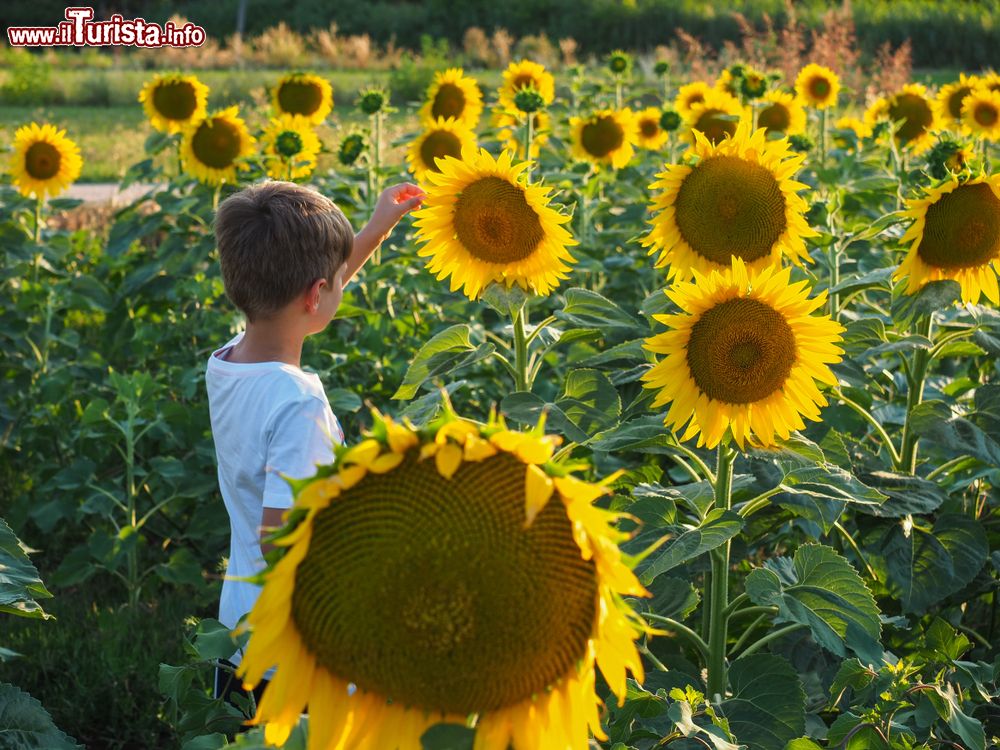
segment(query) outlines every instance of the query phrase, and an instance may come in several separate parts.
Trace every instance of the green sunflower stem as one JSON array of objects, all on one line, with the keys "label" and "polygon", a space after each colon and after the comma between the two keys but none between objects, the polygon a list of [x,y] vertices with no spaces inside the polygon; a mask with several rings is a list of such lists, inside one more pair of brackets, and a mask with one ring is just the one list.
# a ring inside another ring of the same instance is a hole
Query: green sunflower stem
[{"label": "green sunflower stem", "polygon": [[[728,638],[728,600],[730,545],[728,541],[711,552],[711,586],[709,602],[708,667],[708,697],[725,696],[727,681],[726,646]],[[733,470],[735,452],[727,443],[720,443],[717,450],[717,465],[715,487],[715,508],[730,510]]]},{"label": "green sunflower stem", "polygon": [[533,123],[534,115],[530,112],[526,112],[525,117],[524,159],[530,164],[526,170],[526,181],[530,183],[532,175],[531,156],[531,150],[533,139]]},{"label": "green sunflower stem", "polygon": [[[911,423],[913,410],[922,403],[926,377],[931,358],[929,349],[918,349],[915,353],[907,380],[908,384],[906,417],[903,429],[899,466],[900,470],[910,474],[915,474],[917,462],[917,452],[919,437],[913,431]],[[918,323],[918,334],[930,339],[933,325],[933,314],[920,319]]]},{"label": "green sunflower stem", "polygon": [[826,162],[827,140],[827,108],[820,109],[820,167],[824,167]]},{"label": "green sunflower stem", "polygon": [[616,109],[621,111],[623,103],[623,85],[622,80],[620,76],[616,76]]},{"label": "green sunflower stem", "polygon": [[[36,245],[40,245],[41,235],[41,219],[42,207],[44,199],[42,195],[38,195],[36,199],[34,210],[34,242]],[[37,281],[37,263],[36,261],[35,274],[36,276],[35,281]]]},{"label": "green sunflower stem", "polygon": [[[382,112],[380,111],[372,115],[373,149],[373,158],[370,164],[369,173],[369,219],[373,213],[377,199],[377,194],[379,190],[379,176],[381,165],[382,137]],[[375,250],[373,257],[373,263],[377,265],[381,263],[381,244]]]},{"label": "green sunflower stem", "polygon": [[516,391],[530,391],[531,385],[528,369],[528,344],[525,331],[528,312],[528,305],[526,301],[513,315],[512,322],[515,360],[514,365]]},{"label": "green sunflower stem", "polygon": [[828,249],[828,256],[830,268],[829,293],[828,297],[830,314],[834,321],[839,321],[840,308],[839,303],[839,293],[832,290],[840,283],[840,270],[839,266],[840,258],[840,249],[837,243],[832,243]]}]

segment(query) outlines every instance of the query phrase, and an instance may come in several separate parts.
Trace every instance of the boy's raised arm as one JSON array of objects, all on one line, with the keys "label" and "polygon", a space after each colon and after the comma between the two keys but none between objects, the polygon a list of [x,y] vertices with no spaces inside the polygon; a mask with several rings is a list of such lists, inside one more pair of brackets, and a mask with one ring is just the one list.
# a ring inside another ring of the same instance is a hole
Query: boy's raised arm
[{"label": "boy's raised arm", "polygon": [[346,268],[343,277],[345,284],[354,276],[381,243],[386,239],[403,215],[412,210],[419,207],[426,196],[422,188],[410,183],[404,183],[386,189],[380,196],[369,222],[355,236],[352,252],[346,262]]}]

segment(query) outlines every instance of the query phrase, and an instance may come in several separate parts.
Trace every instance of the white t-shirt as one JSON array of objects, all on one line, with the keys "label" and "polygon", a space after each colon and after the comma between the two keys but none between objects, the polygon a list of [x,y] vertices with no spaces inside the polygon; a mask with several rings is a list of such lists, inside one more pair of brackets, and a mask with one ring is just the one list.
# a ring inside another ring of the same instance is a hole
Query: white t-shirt
[{"label": "white t-shirt", "polygon": [[[212,432],[217,454],[219,487],[231,521],[231,548],[221,595],[219,620],[230,629],[252,608],[261,591],[259,586],[230,578],[252,576],[265,567],[259,543],[263,508],[289,508],[293,501],[291,489],[279,472],[294,478],[314,476],[316,465],[333,462],[332,442],[343,444],[344,434],[330,406],[319,376],[283,362],[240,363],[227,361],[228,349],[242,339],[242,332],[208,358],[206,377]],[[229,660],[238,664],[243,654],[238,652]]]}]

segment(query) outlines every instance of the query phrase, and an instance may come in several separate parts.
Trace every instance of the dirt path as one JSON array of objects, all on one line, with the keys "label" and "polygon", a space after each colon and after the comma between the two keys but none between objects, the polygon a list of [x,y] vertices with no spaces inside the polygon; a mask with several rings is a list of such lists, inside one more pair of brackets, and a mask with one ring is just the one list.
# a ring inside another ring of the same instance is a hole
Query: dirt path
[{"label": "dirt path", "polygon": [[145,193],[154,186],[150,184],[133,184],[121,192],[117,183],[78,183],[71,186],[61,197],[83,200],[86,203],[110,203],[118,205],[126,205]]}]

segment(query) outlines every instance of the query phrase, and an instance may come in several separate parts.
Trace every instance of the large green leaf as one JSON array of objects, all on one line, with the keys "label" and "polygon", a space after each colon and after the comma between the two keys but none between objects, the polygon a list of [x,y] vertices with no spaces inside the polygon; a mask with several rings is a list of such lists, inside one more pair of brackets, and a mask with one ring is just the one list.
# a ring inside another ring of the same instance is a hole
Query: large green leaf
[{"label": "large green leaf", "polygon": [[926,691],[924,695],[934,707],[938,714],[963,741],[969,750],[985,750],[986,744],[986,737],[982,724],[976,719],[966,714],[962,709],[961,704],[951,684],[946,684],[945,689],[938,685],[934,685],[932,691]]},{"label": "large green leaf", "polygon": [[28,557],[24,546],[4,520],[0,518],[0,611],[21,616],[51,620],[52,615],[46,614],[35,598],[51,598],[52,594],[46,588],[40,579],[37,570]]},{"label": "large green leaf", "polygon": [[649,584],[658,576],[707,552],[720,546],[738,534],[744,526],[743,519],[735,512],[719,509],[712,509],[702,522],[696,526],[677,526],[677,535],[668,541],[658,550],[639,566],[640,580],[645,584]]},{"label": "large green leaf", "polygon": [[949,455],[968,455],[976,457],[990,465],[1000,465],[1000,444],[972,422],[960,416],[954,415],[949,404],[939,400],[929,400],[920,404],[911,411],[910,424],[916,434],[933,442],[934,446]]},{"label": "large green leaf", "polygon": [[817,643],[839,656],[846,656],[849,648],[868,663],[881,664],[883,651],[879,642],[881,631],[879,612],[872,595],[851,564],[830,547],[816,544],[800,546],[791,561],[786,558],[771,558],[764,567],[751,571],[746,580],[746,592],[754,604],[779,607],[778,619],[807,625]]},{"label": "large green leaf", "polygon": [[905,285],[899,284],[894,288],[891,306],[891,316],[900,328],[906,328],[913,319],[928,316],[935,312],[945,309],[961,299],[961,286],[955,281],[951,280],[931,281],[914,294],[908,294],[903,291]]},{"label": "large green leaf", "polygon": [[893,526],[876,545],[876,551],[884,558],[888,575],[886,585],[890,593],[900,599],[904,612],[923,613],[927,608],[960,589],[972,580],[985,563],[989,551],[985,531],[980,523],[964,515],[949,513],[938,517],[932,528],[923,525],[920,519],[906,520]]},{"label": "large green leaf", "polygon": [[858,510],[877,517],[899,518],[911,514],[921,514],[933,512],[947,499],[947,494],[934,482],[915,476],[882,471],[876,471],[862,475],[863,480],[888,496],[888,500],[879,505],[864,504],[859,506]]},{"label": "large green leaf", "polygon": [[475,734],[474,730],[458,724],[438,724],[429,728],[421,737],[421,743],[423,750],[472,750]]},{"label": "large green leaf", "polygon": [[617,390],[603,373],[594,369],[577,369],[568,372],[562,393],[555,402],[547,402],[533,393],[517,392],[509,395],[501,401],[501,410],[511,418],[524,424],[536,424],[543,411],[548,413],[546,426],[550,431],[562,434],[575,443],[584,443],[593,436],[616,425],[621,413],[621,403]]},{"label": "large green leaf", "polygon": [[626,329],[635,332],[645,332],[645,327],[639,321],[618,305],[597,292],[581,288],[571,288],[565,292],[565,304],[562,310],[558,310],[555,314],[557,318],[568,321],[584,328],[613,329]]},{"label": "large green leaf", "polygon": [[886,500],[886,495],[860,481],[849,472],[835,465],[823,463],[793,469],[786,474],[779,485],[785,492],[775,496],[775,503],[820,524],[827,534],[839,518],[847,504],[878,506]]},{"label": "large green leaf", "polygon": [[783,750],[788,742],[803,735],[805,728],[805,692],[797,673],[785,659],[771,654],[758,653],[736,660],[731,666],[729,672],[733,696],[722,703],[722,712],[728,720],[730,729],[739,742],[748,746],[749,750]]},{"label": "large green leaf", "polygon": [[445,375],[486,358],[494,351],[495,347],[491,344],[474,345],[471,341],[471,328],[463,323],[450,327],[436,334],[420,348],[409,365],[402,384],[391,398],[398,400],[407,400],[413,398],[423,384],[432,378]]},{"label": "large green leaf", "polygon": [[81,747],[55,726],[50,715],[37,700],[16,686],[6,683],[0,683],[0,747],[4,750],[67,750]]}]

